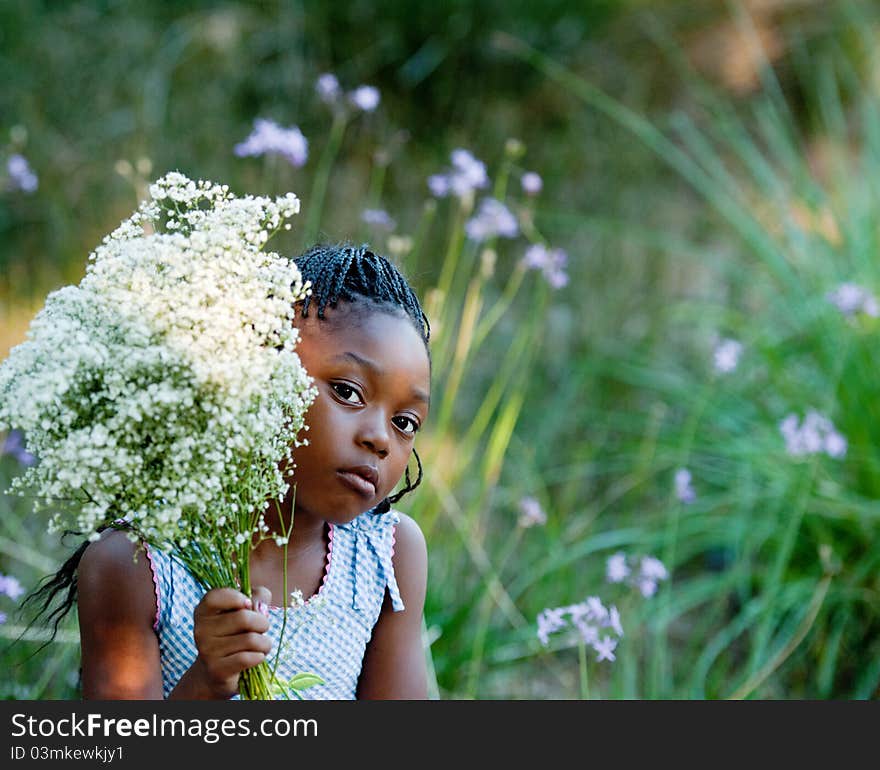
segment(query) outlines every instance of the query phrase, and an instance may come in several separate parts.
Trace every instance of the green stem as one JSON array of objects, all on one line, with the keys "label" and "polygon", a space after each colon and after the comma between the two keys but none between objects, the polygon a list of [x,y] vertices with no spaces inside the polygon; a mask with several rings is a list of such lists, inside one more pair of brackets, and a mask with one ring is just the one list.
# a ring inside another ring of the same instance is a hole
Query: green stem
[{"label": "green stem", "polygon": [[322,154],[313,184],[304,232],[304,240],[307,245],[311,244],[315,241],[320,223],[327,188],[330,174],[341,144],[347,122],[347,114],[338,111],[334,116],[327,143]]},{"label": "green stem", "polygon": [[580,688],[580,698],[583,700],[589,700],[588,675],[586,653],[586,643],[580,638],[578,645],[579,670]]}]

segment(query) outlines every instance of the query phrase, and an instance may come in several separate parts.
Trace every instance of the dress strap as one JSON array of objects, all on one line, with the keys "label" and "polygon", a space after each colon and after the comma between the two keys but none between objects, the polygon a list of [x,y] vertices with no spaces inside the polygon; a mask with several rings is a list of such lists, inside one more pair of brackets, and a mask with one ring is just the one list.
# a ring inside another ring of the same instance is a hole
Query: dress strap
[{"label": "dress strap", "polygon": [[395,527],[401,519],[396,511],[390,511],[381,514],[365,513],[345,525],[338,525],[340,529],[347,529],[353,534],[352,561],[352,572],[354,579],[352,606],[359,610],[367,609],[370,602],[369,598],[376,589],[376,575],[381,582],[382,587],[388,589],[394,611],[401,611],[405,609],[398,587],[392,561],[395,537]]}]

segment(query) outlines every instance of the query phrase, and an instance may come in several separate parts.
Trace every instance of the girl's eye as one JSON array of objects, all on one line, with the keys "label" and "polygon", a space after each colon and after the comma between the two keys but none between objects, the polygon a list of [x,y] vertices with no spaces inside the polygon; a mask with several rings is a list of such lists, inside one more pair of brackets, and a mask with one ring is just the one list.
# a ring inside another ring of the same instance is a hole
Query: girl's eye
[{"label": "girl's eye", "polygon": [[348,403],[355,404],[361,403],[361,399],[357,390],[348,384],[340,382],[335,382],[330,384],[330,386],[339,397],[339,398]]},{"label": "girl's eye", "polygon": [[395,417],[392,421],[400,430],[409,435],[414,435],[419,429],[418,423],[410,417],[401,415]]}]

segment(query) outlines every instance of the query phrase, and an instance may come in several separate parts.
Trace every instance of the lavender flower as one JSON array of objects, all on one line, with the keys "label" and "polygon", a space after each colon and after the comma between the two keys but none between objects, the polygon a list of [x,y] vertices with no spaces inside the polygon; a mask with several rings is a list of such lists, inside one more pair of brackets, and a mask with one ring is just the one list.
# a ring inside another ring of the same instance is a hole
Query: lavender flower
[{"label": "lavender flower", "polygon": [[7,172],[9,176],[12,189],[17,189],[27,193],[34,192],[38,186],[38,177],[32,171],[26,158],[19,154],[11,154],[7,161]]},{"label": "lavender flower", "polygon": [[477,212],[465,225],[465,230],[469,239],[476,241],[483,241],[495,237],[501,237],[512,238],[518,236],[519,230],[516,218],[504,204],[493,198],[484,198],[481,202]]},{"label": "lavender flower", "polygon": [[736,369],[743,347],[741,343],[732,339],[722,339],[716,345],[713,351],[713,364],[715,371],[722,374],[731,372]]},{"label": "lavender flower", "polygon": [[36,463],[36,457],[25,449],[24,440],[22,432],[18,430],[11,430],[7,435],[0,450],[0,456],[5,455],[9,455],[13,457],[22,465],[29,467]]},{"label": "lavender flower", "polygon": [[612,662],[616,659],[613,652],[617,645],[617,640],[615,640],[611,637],[606,635],[602,640],[594,643],[593,647],[597,654],[597,661],[607,660]]},{"label": "lavender flower", "polygon": [[880,316],[880,307],[875,296],[863,287],[853,283],[843,283],[825,296],[845,317],[851,317],[858,312],[862,312],[872,317]]},{"label": "lavender flower", "polygon": [[568,630],[576,632],[582,643],[592,647],[597,654],[597,660],[614,660],[613,652],[618,640],[606,635],[600,640],[600,629],[609,628],[620,638],[624,635],[618,610],[613,606],[606,608],[598,597],[592,596],[577,604],[554,608],[546,608],[537,616],[537,635],[543,646],[547,646],[550,634]]},{"label": "lavender flower", "polygon": [[547,249],[543,244],[533,244],[527,249],[522,261],[526,268],[540,270],[551,287],[558,290],[568,284],[568,276],[565,270],[567,263],[567,253],[561,249]]},{"label": "lavender flower", "polygon": [[396,226],[395,222],[386,211],[379,209],[365,209],[362,213],[361,218],[364,222],[384,229],[393,230]]},{"label": "lavender flower", "polygon": [[521,527],[528,528],[537,525],[542,525],[546,523],[547,517],[539,502],[533,497],[526,496],[520,501],[519,506],[521,514],[518,522]]},{"label": "lavender flower", "polygon": [[16,600],[24,593],[24,589],[18,579],[13,576],[0,575],[0,594],[5,595],[14,600]]},{"label": "lavender flower", "polygon": [[7,614],[4,612],[0,612],[0,625],[6,623],[7,619]]},{"label": "lavender flower", "polygon": [[439,198],[449,195],[451,188],[449,177],[446,175],[438,174],[429,176],[427,183],[432,195]]},{"label": "lavender flower", "polygon": [[324,73],[318,77],[315,87],[317,93],[320,100],[326,104],[332,104],[337,103],[341,95],[341,90],[339,82],[336,76],[331,73]]},{"label": "lavender flower", "polygon": [[609,583],[618,583],[622,582],[629,576],[631,571],[626,562],[626,555],[620,551],[609,557],[606,563],[606,578]]},{"label": "lavender flower", "polygon": [[689,504],[695,501],[696,494],[692,486],[692,475],[686,468],[681,468],[676,471],[674,479],[676,496],[681,503]]},{"label": "lavender flower", "polygon": [[836,429],[828,418],[814,410],[808,410],[801,424],[798,419],[797,415],[793,413],[786,416],[779,424],[780,432],[785,440],[786,450],[791,456],[804,456],[823,452],[834,459],[841,459],[846,455],[847,447],[847,441]]},{"label": "lavender flower", "polygon": [[620,638],[624,635],[619,612],[616,607],[612,605],[609,609],[608,617],[604,625],[611,627]]},{"label": "lavender flower", "polygon": [[545,647],[549,641],[549,634],[562,630],[566,627],[566,622],[563,616],[566,608],[546,608],[537,616],[537,624],[538,628],[537,633],[539,639]]},{"label": "lavender flower", "polygon": [[[626,554],[619,552],[608,558],[606,565],[606,577],[608,582],[615,583],[625,582],[632,587],[636,588],[644,597],[648,598],[656,593],[658,582],[668,579],[669,575],[668,571],[661,561],[651,556],[643,556],[639,559],[638,568],[635,572],[628,564]],[[616,621],[619,623],[619,616]]]},{"label": "lavender flower", "polygon": [[477,189],[487,188],[489,181],[485,164],[477,159],[467,150],[459,148],[451,153],[452,167],[446,173],[433,175],[428,180],[428,185],[431,192],[435,197],[445,197],[451,194],[459,198],[463,198]]},{"label": "lavender flower", "polygon": [[536,195],[542,190],[543,184],[542,178],[536,172],[525,172],[522,176],[520,181],[523,190],[526,194],[531,196]]},{"label": "lavender flower", "polygon": [[376,109],[380,101],[380,95],[378,89],[372,86],[366,85],[361,85],[351,92],[348,97],[350,102],[359,109],[365,112],[370,112]]},{"label": "lavender flower", "polygon": [[254,129],[244,142],[237,144],[234,149],[235,154],[240,157],[251,156],[260,156],[266,154],[279,154],[295,167],[301,167],[306,162],[308,155],[308,142],[297,126],[285,128],[270,120],[257,118],[254,123]]}]

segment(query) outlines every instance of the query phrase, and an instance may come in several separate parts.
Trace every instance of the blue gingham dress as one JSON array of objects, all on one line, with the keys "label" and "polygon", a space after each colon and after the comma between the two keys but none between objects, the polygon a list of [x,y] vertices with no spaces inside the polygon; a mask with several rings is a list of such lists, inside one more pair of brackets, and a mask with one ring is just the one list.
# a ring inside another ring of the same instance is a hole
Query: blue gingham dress
[{"label": "blue gingham dress", "polygon": [[[381,514],[367,512],[345,525],[329,525],[329,545],[324,578],[318,592],[298,608],[289,607],[276,674],[285,682],[301,671],[318,674],[326,682],[301,691],[305,699],[354,700],[366,646],[378,618],[387,588],[395,612],[404,609],[392,565],[395,531],[400,515],[392,510]],[[153,575],[158,610],[154,626],[159,640],[164,697],[166,698],[198,656],[193,636],[193,611],[205,592],[181,563],[159,550],[150,547],[147,551]],[[284,613],[282,607],[269,606],[270,635],[274,648],[266,660],[274,664]]]}]

